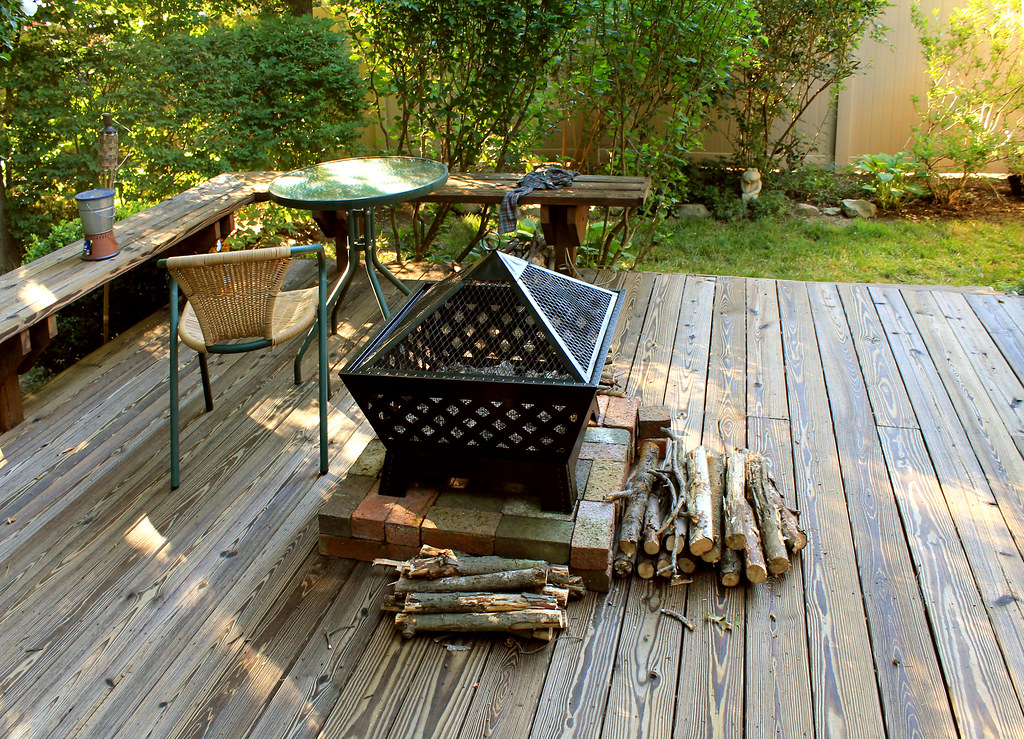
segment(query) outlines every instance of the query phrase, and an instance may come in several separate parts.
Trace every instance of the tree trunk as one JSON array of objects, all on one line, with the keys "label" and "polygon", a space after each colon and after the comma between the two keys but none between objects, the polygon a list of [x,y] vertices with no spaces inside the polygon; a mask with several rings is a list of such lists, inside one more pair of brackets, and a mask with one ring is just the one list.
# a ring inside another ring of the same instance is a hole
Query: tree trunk
[{"label": "tree trunk", "polygon": [[6,167],[0,173],[0,274],[11,271],[20,265],[20,261],[10,234],[8,225],[6,191],[4,180],[6,173]]}]

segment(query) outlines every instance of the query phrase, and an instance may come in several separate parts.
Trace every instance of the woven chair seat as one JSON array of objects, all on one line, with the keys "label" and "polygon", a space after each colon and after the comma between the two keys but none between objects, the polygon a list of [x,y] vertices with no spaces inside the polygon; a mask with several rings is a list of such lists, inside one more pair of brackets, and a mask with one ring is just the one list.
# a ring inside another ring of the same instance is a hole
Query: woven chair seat
[{"label": "woven chair seat", "polygon": [[[265,335],[238,338],[265,338],[275,345],[285,342],[303,333],[312,325],[316,318],[318,292],[316,287],[278,293],[273,305],[273,314]],[[207,343],[191,303],[186,303],[179,326],[178,334],[182,342],[197,352],[207,353]]]}]

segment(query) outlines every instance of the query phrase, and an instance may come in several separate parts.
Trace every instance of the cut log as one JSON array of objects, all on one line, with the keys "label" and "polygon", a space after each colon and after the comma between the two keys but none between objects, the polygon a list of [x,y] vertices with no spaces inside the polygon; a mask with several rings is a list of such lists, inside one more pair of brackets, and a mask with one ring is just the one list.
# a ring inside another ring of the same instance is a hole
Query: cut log
[{"label": "cut log", "polygon": [[565,612],[558,609],[551,610],[528,610],[498,613],[447,613],[425,614],[400,613],[396,615],[396,624],[404,638],[410,638],[418,632],[427,631],[474,632],[497,631],[527,631],[530,635],[536,630],[551,628],[565,628],[567,624]]},{"label": "cut log", "polygon": [[791,552],[796,553],[806,546],[807,540],[806,533],[799,527],[798,514],[787,506],[783,497],[777,487],[774,479],[768,477],[768,485],[765,490],[769,498],[773,500],[779,509],[784,540]]},{"label": "cut log", "polygon": [[503,612],[527,610],[550,610],[559,608],[558,599],[553,595],[529,593],[410,593],[406,596],[403,610],[407,613],[474,613]]},{"label": "cut log", "polygon": [[723,549],[722,558],[719,563],[720,571],[720,579],[723,586],[728,587],[733,587],[738,585],[741,580],[742,566],[741,553],[727,547]]},{"label": "cut log", "polygon": [[404,600],[391,594],[387,594],[383,597],[381,609],[386,612],[401,612],[404,608]]},{"label": "cut log", "polygon": [[578,599],[582,597],[587,593],[581,576],[570,575],[568,566],[562,565],[550,565],[548,568],[548,583],[557,586],[567,588],[570,597]]},{"label": "cut log", "polygon": [[697,568],[697,559],[694,558],[686,554],[680,553],[677,557],[677,566],[679,571],[685,574],[689,574],[695,572]]},{"label": "cut log", "polygon": [[711,494],[706,452],[702,445],[686,454],[686,464],[688,481],[687,490],[687,506],[690,518],[689,535],[689,550],[691,554],[699,556],[709,551],[713,545]]},{"label": "cut log", "polygon": [[565,609],[568,603],[570,592],[569,587],[562,587],[550,584],[538,589],[539,594],[554,598],[558,607]]},{"label": "cut log", "polygon": [[547,568],[536,568],[467,576],[438,578],[437,580],[402,578],[395,584],[395,593],[456,592],[472,592],[526,590],[547,585]]},{"label": "cut log", "polygon": [[672,557],[670,552],[663,551],[658,557],[656,563],[656,576],[669,578],[675,576],[676,564]]},{"label": "cut log", "polygon": [[[420,578],[435,579],[441,577],[476,575],[515,570],[530,569],[538,567],[549,567],[545,561],[530,559],[512,559],[494,556],[472,556],[454,552],[450,550],[438,550],[431,547],[424,546],[421,551],[421,557],[407,561],[398,571],[407,578]],[[422,556],[426,551],[433,551],[438,553],[431,556]]]},{"label": "cut log", "polygon": [[656,467],[659,455],[659,448],[651,442],[644,442],[640,449],[639,458],[629,489],[630,493],[623,515],[619,538],[619,550],[628,555],[635,553],[641,534],[641,529],[644,523],[646,510],[653,480],[652,472]]},{"label": "cut log", "polygon": [[656,569],[656,563],[652,556],[645,553],[639,555],[636,567],[636,574],[643,579],[653,579]]},{"label": "cut log", "polygon": [[753,511],[746,498],[746,461],[748,453],[746,450],[737,450],[728,458],[726,478],[726,490],[724,504],[725,544],[728,548],[739,551],[745,549],[748,537],[756,532],[756,524]]},{"label": "cut log", "polygon": [[748,489],[754,502],[757,513],[767,569],[772,574],[782,574],[790,568],[789,558],[781,527],[781,518],[778,506],[769,497],[765,490],[769,486],[767,464],[763,455],[757,452],[753,452],[748,455],[747,464]]},{"label": "cut log", "polygon": [[707,456],[711,501],[712,547],[700,557],[706,562],[715,563],[721,559],[723,547],[723,510],[726,469],[726,461],[723,454],[708,451]]},{"label": "cut log", "polygon": [[645,517],[645,522],[643,532],[643,550],[649,555],[657,555],[662,546],[660,534],[663,518],[669,514],[668,505],[668,494],[659,486],[658,490],[652,492],[649,497]]},{"label": "cut log", "polygon": [[634,569],[634,563],[636,556],[636,550],[631,555],[621,551],[616,554],[613,561],[613,572],[616,577],[621,578],[631,575]]}]

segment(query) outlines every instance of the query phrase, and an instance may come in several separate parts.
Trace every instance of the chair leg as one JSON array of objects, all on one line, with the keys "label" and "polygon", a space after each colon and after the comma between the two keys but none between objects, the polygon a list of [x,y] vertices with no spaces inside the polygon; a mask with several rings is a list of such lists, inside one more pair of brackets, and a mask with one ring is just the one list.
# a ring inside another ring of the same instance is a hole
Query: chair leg
[{"label": "chair leg", "polygon": [[205,402],[205,408],[206,412],[211,412],[214,407],[212,396],[212,392],[206,353],[199,353],[200,370]]},{"label": "chair leg", "polygon": [[177,489],[180,484],[179,444],[179,397],[178,374],[178,337],[177,333],[178,321],[177,286],[172,278],[171,282],[170,321],[170,357],[169,380],[170,408],[170,437],[171,489]]},{"label": "chair leg", "polygon": [[320,474],[326,474],[328,470],[328,432],[327,407],[330,390],[329,385],[329,372],[327,344],[326,286],[323,269],[320,273],[320,298],[318,308],[317,326],[318,332],[318,373],[319,395],[318,402],[319,418]]}]

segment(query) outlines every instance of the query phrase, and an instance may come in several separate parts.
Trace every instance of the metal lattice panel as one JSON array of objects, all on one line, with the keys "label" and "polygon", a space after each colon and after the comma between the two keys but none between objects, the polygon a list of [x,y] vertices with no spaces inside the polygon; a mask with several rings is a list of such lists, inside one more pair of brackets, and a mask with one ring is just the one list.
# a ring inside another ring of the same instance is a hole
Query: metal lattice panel
[{"label": "metal lattice panel", "polygon": [[583,376],[590,376],[596,356],[600,348],[615,294],[530,264],[522,270],[519,280],[561,341],[563,346],[574,359]]},{"label": "metal lattice panel", "polygon": [[451,294],[428,315],[385,352],[375,356],[364,366],[374,373],[442,377],[505,378],[561,380],[572,379],[564,360],[553,349],[544,331],[512,285],[504,282],[470,282]]},{"label": "metal lattice panel", "polygon": [[565,405],[552,404],[542,407],[535,403],[510,398],[485,401],[453,395],[426,397],[374,393],[364,399],[364,412],[375,428],[384,430],[381,436],[383,443],[396,442],[451,448],[453,454],[461,450],[499,450],[509,456],[525,459],[537,456],[567,455],[572,449],[583,420],[579,413]]}]

